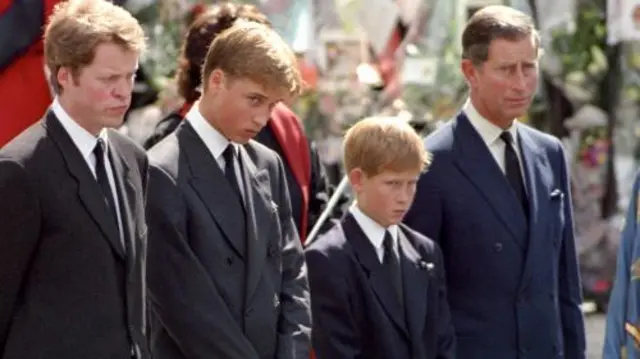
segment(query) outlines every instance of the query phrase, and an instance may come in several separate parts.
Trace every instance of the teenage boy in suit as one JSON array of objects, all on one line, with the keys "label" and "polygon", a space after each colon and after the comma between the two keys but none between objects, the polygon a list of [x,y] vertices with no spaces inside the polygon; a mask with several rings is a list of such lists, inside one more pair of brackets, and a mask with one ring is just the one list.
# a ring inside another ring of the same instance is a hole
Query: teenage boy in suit
[{"label": "teenage boy in suit", "polygon": [[454,333],[446,300],[445,277],[440,249],[433,241],[400,223],[413,200],[418,178],[431,161],[419,136],[407,123],[395,118],[369,118],[358,123],[347,132],[344,145],[344,163],[356,200],[340,223],[307,247],[306,254],[309,273],[313,321],[312,340],[318,359],[379,358],[454,359]]}]

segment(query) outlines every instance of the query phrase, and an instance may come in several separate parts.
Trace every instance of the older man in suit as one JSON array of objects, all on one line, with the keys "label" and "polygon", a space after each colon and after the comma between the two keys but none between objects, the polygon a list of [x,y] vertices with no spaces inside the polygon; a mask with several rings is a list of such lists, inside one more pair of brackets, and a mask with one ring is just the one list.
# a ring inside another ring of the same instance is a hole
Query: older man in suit
[{"label": "older man in suit", "polygon": [[105,129],[120,126],[131,99],[132,81],[144,43],[143,31],[135,19],[124,10],[106,1],[71,0],[57,5],[45,33],[45,55],[57,96],[44,118],[26,130],[0,150],[0,341],[0,359],[45,358],[148,358],[146,331],[144,268],[146,229],[144,211],[144,194],[146,189],[147,161],[143,150],[115,131]]},{"label": "older man in suit", "polygon": [[536,87],[538,76],[539,37],[529,17],[508,7],[490,6],[479,11],[471,17],[463,33],[463,58],[461,67],[470,88],[470,98],[460,115],[426,138],[426,149],[434,154],[433,166],[419,181],[415,203],[405,219],[408,225],[438,242],[442,248],[447,275],[447,285],[453,321],[457,337],[457,357],[467,359],[560,358],[576,359],[585,358],[585,337],[581,309],[581,289],[577,265],[569,180],[565,154],[559,141],[515,120],[527,111]]},{"label": "older man in suit", "polygon": [[149,287],[154,319],[153,326],[152,351],[156,359],[243,359],[308,358],[310,346],[310,315],[308,285],[302,249],[291,216],[291,209],[282,160],[272,151],[252,140],[265,124],[275,103],[299,93],[301,84],[294,55],[283,40],[267,26],[255,23],[240,22],[216,37],[208,51],[203,68],[203,93],[176,130],[150,150],[149,231]]}]

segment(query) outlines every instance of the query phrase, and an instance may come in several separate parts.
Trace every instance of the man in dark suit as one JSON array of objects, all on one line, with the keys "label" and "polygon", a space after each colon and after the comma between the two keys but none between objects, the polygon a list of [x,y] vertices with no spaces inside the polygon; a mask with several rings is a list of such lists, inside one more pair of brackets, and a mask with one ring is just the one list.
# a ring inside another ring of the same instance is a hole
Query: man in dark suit
[{"label": "man in dark suit", "polygon": [[560,141],[514,120],[526,113],[534,94],[538,78],[539,37],[530,17],[505,6],[490,6],[479,11],[471,17],[463,33],[463,58],[461,67],[470,88],[470,97],[462,112],[454,119],[426,138],[426,149],[434,154],[433,166],[420,179],[415,201],[405,220],[409,226],[437,241],[442,248],[447,274],[447,288],[457,340],[457,357],[467,359],[560,358],[577,359],[585,357],[585,338],[583,318],[580,308],[582,300],[576,253],[567,160]]},{"label": "man in dark suit", "polygon": [[57,6],[45,32],[45,47],[47,64],[53,74],[52,81],[58,95],[42,120],[29,128],[0,150],[0,352],[1,359],[45,358],[149,358],[146,338],[144,266],[146,237],[144,194],[146,186],[147,162],[144,152],[127,138],[108,128],[120,125],[131,98],[132,80],[144,42],[144,34],[136,20],[124,10],[105,1],[70,0]]},{"label": "man in dark suit", "polygon": [[251,140],[266,123],[275,104],[298,93],[301,86],[294,55],[283,40],[272,30],[262,24],[240,22],[216,37],[208,51],[203,68],[203,93],[176,130],[150,150],[150,176],[148,212],[149,224],[149,261],[148,274],[150,298],[153,311],[152,353],[156,359],[243,359],[308,358],[310,346],[310,316],[308,286],[302,249],[292,220],[286,180],[281,160],[274,152]]},{"label": "man in dark suit", "polygon": [[398,225],[412,202],[418,177],[430,161],[421,139],[409,124],[394,118],[369,118],[359,122],[346,133],[344,147],[344,162],[356,199],[349,212],[339,224],[311,244],[305,251],[308,265],[312,299],[313,329],[313,347],[319,359],[377,359],[400,358],[427,359],[455,359],[454,334],[446,297],[444,268],[440,249],[433,241],[403,225]]}]

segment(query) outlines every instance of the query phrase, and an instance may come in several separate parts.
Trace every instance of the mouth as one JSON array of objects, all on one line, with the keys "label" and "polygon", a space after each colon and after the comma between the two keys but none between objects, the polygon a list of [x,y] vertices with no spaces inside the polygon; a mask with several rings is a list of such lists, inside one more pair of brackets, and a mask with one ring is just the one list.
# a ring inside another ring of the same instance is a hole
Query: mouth
[{"label": "mouth", "polygon": [[529,102],[529,98],[523,98],[519,99],[508,99],[507,102],[508,103],[511,105],[516,106],[523,106],[528,104]]},{"label": "mouth", "polygon": [[392,213],[396,216],[404,216],[407,210],[403,209],[404,210],[394,210]]},{"label": "mouth", "polygon": [[107,108],[107,112],[111,113],[112,114],[123,114],[128,110],[129,106],[117,106],[115,107],[111,107]]}]

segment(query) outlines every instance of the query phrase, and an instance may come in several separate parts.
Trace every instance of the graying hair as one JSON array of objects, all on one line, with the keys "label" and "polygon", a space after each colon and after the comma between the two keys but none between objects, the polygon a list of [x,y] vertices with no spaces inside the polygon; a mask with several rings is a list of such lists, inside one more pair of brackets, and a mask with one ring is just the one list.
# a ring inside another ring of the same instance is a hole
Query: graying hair
[{"label": "graying hair", "polygon": [[533,37],[538,50],[540,46],[540,37],[538,32],[531,17],[517,10],[506,6],[497,5],[484,7],[475,13],[469,20],[462,34],[462,58],[470,60],[476,66],[485,62],[488,58],[489,47],[493,40],[498,39],[503,39],[511,41],[517,41],[529,36]]}]

